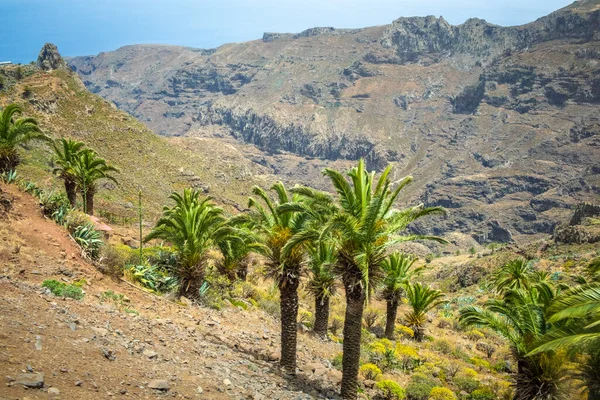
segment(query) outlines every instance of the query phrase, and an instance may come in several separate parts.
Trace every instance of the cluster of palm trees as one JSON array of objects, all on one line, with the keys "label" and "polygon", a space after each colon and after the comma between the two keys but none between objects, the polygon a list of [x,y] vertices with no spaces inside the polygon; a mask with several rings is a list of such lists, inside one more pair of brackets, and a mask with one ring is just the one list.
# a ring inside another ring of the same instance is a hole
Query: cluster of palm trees
[{"label": "cluster of palm trees", "polygon": [[36,119],[29,117],[18,118],[22,115],[23,109],[19,104],[10,104],[4,108],[0,117],[0,173],[4,174],[10,171],[14,171],[20,163],[21,159],[18,152],[19,146],[24,146],[30,141],[39,140],[49,143],[53,150],[54,155],[52,161],[54,165],[53,171],[64,183],[65,191],[72,208],[76,208],[78,193],[82,196],[83,211],[90,215],[94,214],[94,196],[97,191],[97,187],[99,179],[106,179],[117,183],[116,179],[110,174],[119,170],[108,164],[106,160],[98,156],[92,149],[86,148],[83,142],[67,139],[61,139],[54,141],[42,132]]},{"label": "cluster of palm trees", "polygon": [[[501,267],[495,277],[494,288],[498,296],[487,301],[482,307],[469,306],[460,310],[460,320],[464,325],[487,327],[495,331],[507,339],[517,363],[515,400],[528,400],[542,398],[552,399],[564,397],[569,388],[567,378],[570,374],[575,376],[587,391],[588,399],[600,399],[600,258],[596,258],[588,267],[585,276],[578,278],[579,285],[569,288],[555,282],[551,274],[534,270],[531,263],[521,259],[514,260]],[[570,359],[579,365],[576,369],[568,363]]]},{"label": "cluster of palm trees", "polygon": [[330,299],[341,284],[345,291],[346,307],[344,322],[342,398],[355,399],[357,395],[363,311],[370,295],[385,281],[385,294],[390,308],[388,325],[393,326],[400,298],[405,292],[413,309],[409,320],[414,324],[417,339],[421,338],[425,313],[440,302],[441,293],[417,283],[409,284],[409,279],[417,270],[413,268],[414,259],[389,251],[395,244],[415,240],[445,241],[439,237],[416,235],[402,235],[410,223],[421,217],[444,213],[443,208],[418,206],[400,209],[394,207],[401,190],[413,179],[408,177],[394,183],[390,179],[391,167],[386,168],[376,180],[375,173],[368,173],[364,161],[360,160],[348,173],[348,180],[341,172],[326,168],[323,173],[329,178],[337,196],[299,185],[289,189],[282,183],[274,184],[270,193],[256,186],[249,201],[249,211],[230,218],[225,217],[222,210],[196,191],[186,190],[183,195],[174,194],[170,197],[176,204],[164,208],[163,216],[144,241],[159,238],[171,243],[179,256],[180,293],[195,298],[202,283],[210,249],[219,249],[224,257],[216,263],[218,270],[232,278],[239,274],[236,265],[246,265],[243,261],[252,252],[260,253],[265,258],[265,273],[274,280],[279,288],[281,317],[281,368],[291,375],[295,375],[299,287],[304,276],[308,278],[306,287],[315,300],[315,332],[320,335],[327,335]]}]

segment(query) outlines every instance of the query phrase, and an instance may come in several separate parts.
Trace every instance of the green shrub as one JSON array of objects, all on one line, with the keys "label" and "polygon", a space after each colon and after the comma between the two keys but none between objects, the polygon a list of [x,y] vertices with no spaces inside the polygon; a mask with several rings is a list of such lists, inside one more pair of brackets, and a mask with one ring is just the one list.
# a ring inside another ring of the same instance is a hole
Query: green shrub
[{"label": "green shrub", "polygon": [[340,369],[342,365],[343,355],[343,353],[339,353],[335,355],[331,361],[332,366],[335,368]]},{"label": "green shrub", "polygon": [[363,316],[363,320],[364,324],[367,329],[371,329],[377,322],[380,319],[381,315],[380,311],[375,309],[369,308],[364,311]]},{"label": "green shrub", "polygon": [[480,368],[481,369],[492,369],[492,368],[489,362],[485,360],[484,360],[480,357],[471,357],[470,359],[470,363]]},{"label": "green shrub", "polygon": [[122,294],[111,291],[113,290],[109,290],[102,293],[100,299],[101,302],[106,302],[104,301],[112,302],[118,310],[122,310],[125,306],[125,305],[129,303],[129,299]]},{"label": "green shrub", "polygon": [[437,386],[439,386],[440,382],[423,374],[419,373],[412,374],[412,376],[408,386],[407,385],[406,391],[407,397],[411,400],[424,400],[428,399],[432,389]]},{"label": "green shrub", "polygon": [[64,194],[55,192],[40,192],[39,199],[41,208],[44,215],[53,219],[60,224],[63,224],[67,214],[71,207],[67,197]]},{"label": "green shrub", "polygon": [[42,287],[48,288],[55,296],[72,298],[78,300],[82,299],[84,296],[83,290],[79,287],[74,285],[68,285],[62,282],[54,280],[46,280],[42,283]]},{"label": "green shrub", "polygon": [[338,332],[343,328],[344,322],[342,318],[338,317],[334,317],[333,319],[332,317],[331,323],[329,329],[334,336],[337,336]]},{"label": "green shrub", "polygon": [[84,226],[91,223],[91,221],[88,215],[80,211],[75,210],[71,210],[66,216],[64,224],[68,231],[72,233],[80,226]]},{"label": "green shrub", "polygon": [[494,393],[489,387],[484,386],[475,390],[469,395],[468,399],[471,400],[492,400],[496,399],[496,395]]},{"label": "green shrub", "polygon": [[474,378],[467,376],[463,374],[458,374],[453,380],[454,384],[462,391],[469,393],[471,393],[475,390],[480,386],[480,382]]},{"label": "green shrub", "polygon": [[428,400],[455,400],[458,398],[457,397],[454,392],[447,388],[443,387],[434,387],[431,391]]},{"label": "green shrub", "polygon": [[376,385],[380,391],[382,396],[385,400],[403,400],[406,396],[405,390],[400,387],[397,383],[391,380],[380,380]]},{"label": "green shrub", "polygon": [[443,339],[442,339],[435,341],[433,344],[433,348],[437,351],[446,355],[452,354],[453,353],[455,349],[453,345],[447,340]]},{"label": "green shrub", "polygon": [[382,372],[380,368],[376,365],[371,363],[366,363],[368,364],[364,364],[360,367],[359,372],[366,380],[377,380],[382,376]]}]

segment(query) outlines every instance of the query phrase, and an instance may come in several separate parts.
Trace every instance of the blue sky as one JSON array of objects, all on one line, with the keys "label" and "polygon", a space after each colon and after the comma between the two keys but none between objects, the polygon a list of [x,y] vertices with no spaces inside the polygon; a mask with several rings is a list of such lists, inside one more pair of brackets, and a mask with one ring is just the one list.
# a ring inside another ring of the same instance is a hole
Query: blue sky
[{"label": "blue sky", "polygon": [[0,61],[7,60],[24,63],[34,60],[45,41],[55,43],[63,56],[89,55],[112,50],[124,45],[141,43],[172,44],[203,48],[215,47],[228,42],[239,42],[261,38],[263,32],[298,32],[314,26],[332,26],[342,28],[354,28],[386,24],[401,16],[441,15],[453,24],[459,24],[469,17],[479,17],[500,25],[516,25],[529,22],[571,3],[566,0],[336,0],[146,0],[0,0]]}]

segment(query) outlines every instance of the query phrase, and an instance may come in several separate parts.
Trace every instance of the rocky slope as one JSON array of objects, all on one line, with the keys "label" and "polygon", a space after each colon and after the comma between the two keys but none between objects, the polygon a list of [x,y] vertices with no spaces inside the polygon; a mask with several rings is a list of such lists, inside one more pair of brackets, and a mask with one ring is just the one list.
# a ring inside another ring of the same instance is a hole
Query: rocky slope
[{"label": "rocky slope", "polygon": [[503,241],[549,233],[577,202],[598,200],[600,191],[600,12],[598,0],[583,0],[531,23],[516,27],[500,27],[472,18],[454,27],[441,18],[429,17],[400,18],[388,25],[352,30],[313,28],[298,34],[265,33],[262,40],[226,45],[210,50],[165,46],[131,46],[89,57],[77,57],[68,61],[90,90],[115,103],[161,135],[209,138],[220,144],[211,151],[232,146],[252,162],[285,179],[327,188],[318,171],[325,165],[345,167],[361,156],[375,169],[394,162],[396,177],[413,174],[416,182],[402,200],[444,206],[451,210],[449,217],[428,227],[437,232],[460,231],[472,234],[480,241]]}]

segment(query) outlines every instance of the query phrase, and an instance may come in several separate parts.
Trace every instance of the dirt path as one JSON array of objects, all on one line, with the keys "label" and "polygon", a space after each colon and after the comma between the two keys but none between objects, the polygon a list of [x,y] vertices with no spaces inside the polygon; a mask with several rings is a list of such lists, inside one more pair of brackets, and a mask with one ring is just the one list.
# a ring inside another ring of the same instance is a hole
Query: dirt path
[{"label": "dirt path", "polygon": [[[278,322],[261,311],[243,311],[233,307],[220,311],[194,307],[186,308],[152,296],[121,282],[116,282],[104,276],[79,256],[79,250],[65,230],[43,217],[33,197],[18,191],[15,187],[2,185],[1,189],[13,197],[13,210],[0,223],[0,381],[0,399],[101,399],[118,397],[147,399],[167,397],[191,399],[307,399],[333,396],[340,372],[330,368],[326,359],[316,354],[331,354],[339,350],[334,343],[322,343],[308,335],[300,335],[299,354],[300,380],[290,383],[279,375],[274,355],[278,352]],[[46,278],[69,282],[86,278],[85,296],[82,301],[58,298],[45,292],[41,285]],[[16,381],[21,373],[44,373],[44,387],[40,389],[26,389]],[[101,294],[108,290],[125,295],[124,302],[104,301]],[[169,386],[168,390],[151,389],[153,379]]]}]

